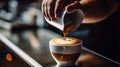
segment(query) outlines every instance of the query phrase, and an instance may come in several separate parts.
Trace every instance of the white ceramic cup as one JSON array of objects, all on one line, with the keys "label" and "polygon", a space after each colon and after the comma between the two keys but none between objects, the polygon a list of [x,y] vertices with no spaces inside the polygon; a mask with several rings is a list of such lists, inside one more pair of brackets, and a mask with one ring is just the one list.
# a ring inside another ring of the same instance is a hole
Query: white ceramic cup
[{"label": "white ceramic cup", "polygon": [[[75,65],[75,63],[80,55],[81,53],[82,43],[81,39],[80,42],[74,43],[76,44],[71,43],[70,45],[70,42],[68,46],[68,44],[64,44],[62,40],[60,41],[59,39],[59,44],[55,42],[57,41],[53,42],[55,41],[52,41],[56,39],[51,39],[49,42],[49,46],[50,52],[52,56],[57,63],[58,65],[63,66],[71,66]],[[70,37],[65,37],[68,38]]]}]

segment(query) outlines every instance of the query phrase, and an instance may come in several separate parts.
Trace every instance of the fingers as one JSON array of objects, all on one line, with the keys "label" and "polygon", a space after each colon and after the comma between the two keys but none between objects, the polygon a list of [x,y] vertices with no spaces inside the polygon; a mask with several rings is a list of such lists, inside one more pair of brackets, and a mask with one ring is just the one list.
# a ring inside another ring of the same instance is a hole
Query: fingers
[{"label": "fingers", "polygon": [[42,11],[45,17],[49,20],[50,20],[50,21],[55,19],[54,16],[54,9],[56,0],[43,0],[42,5]]},{"label": "fingers", "polygon": [[43,0],[42,5],[42,11],[44,15],[47,19],[51,21],[56,19],[61,16],[61,14],[65,8],[69,14],[70,13],[74,11],[79,4],[79,1],[77,0]]},{"label": "fingers", "polygon": [[54,12],[55,4],[56,0],[49,0],[48,3],[47,10],[48,8],[48,15],[50,18],[50,20],[55,20],[55,16]]},{"label": "fingers", "polygon": [[50,20],[50,18],[47,11],[48,11],[47,6],[47,4],[48,0],[43,0],[42,5],[42,11],[45,17]]},{"label": "fingers", "polygon": [[71,13],[74,12],[77,7],[81,5],[80,4],[78,0],[77,0],[72,3],[66,6],[65,11],[66,9],[67,13]]},{"label": "fingers", "polygon": [[55,12],[55,18],[57,18],[61,16],[61,12],[63,11],[64,7],[64,1],[66,0],[57,0],[55,5],[55,9],[54,14]]}]

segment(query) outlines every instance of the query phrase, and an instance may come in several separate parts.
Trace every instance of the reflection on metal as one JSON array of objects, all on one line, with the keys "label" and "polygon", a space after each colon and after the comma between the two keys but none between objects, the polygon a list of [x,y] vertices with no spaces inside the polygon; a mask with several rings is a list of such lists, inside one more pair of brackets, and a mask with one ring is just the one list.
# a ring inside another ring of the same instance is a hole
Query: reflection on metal
[{"label": "reflection on metal", "polygon": [[32,32],[34,31],[28,31],[30,30],[23,32],[22,31],[21,37],[21,41],[19,42],[25,43],[27,44],[23,44],[27,46],[27,48],[30,47],[29,49],[33,49],[31,50],[35,53],[40,53],[42,48],[41,42],[38,38],[35,32],[36,31]]},{"label": "reflection on metal", "polygon": [[41,48],[41,44],[39,42],[38,38],[34,35],[33,34],[30,38],[30,43],[31,47],[34,51],[39,53],[39,52]]}]

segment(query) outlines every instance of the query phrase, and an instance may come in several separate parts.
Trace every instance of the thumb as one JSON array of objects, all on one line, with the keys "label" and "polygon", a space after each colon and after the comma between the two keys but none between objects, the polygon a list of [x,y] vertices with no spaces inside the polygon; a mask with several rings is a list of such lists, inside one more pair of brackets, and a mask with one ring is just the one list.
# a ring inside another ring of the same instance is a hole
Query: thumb
[{"label": "thumb", "polygon": [[66,6],[65,9],[67,12],[67,13],[71,13],[75,11],[75,8],[76,10],[78,6],[79,8],[80,4],[79,1],[74,1],[74,2]]}]

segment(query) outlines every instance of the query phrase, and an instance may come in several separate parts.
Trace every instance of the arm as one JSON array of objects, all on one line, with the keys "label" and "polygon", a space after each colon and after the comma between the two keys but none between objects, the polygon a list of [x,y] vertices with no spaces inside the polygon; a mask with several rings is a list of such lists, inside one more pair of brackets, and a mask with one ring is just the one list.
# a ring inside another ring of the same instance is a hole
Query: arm
[{"label": "arm", "polygon": [[54,20],[58,18],[61,14],[61,11],[65,9],[69,13],[73,12],[79,5],[80,7],[83,11],[85,15],[85,17],[83,21],[83,23],[94,23],[99,22],[105,19],[114,12],[117,8],[119,4],[117,1],[118,0],[81,0],[80,2],[77,0],[43,0],[42,5],[42,11],[46,18],[48,18],[50,20]]},{"label": "arm", "polygon": [[119,2],[116,0],[82,0],[81,2],[80,0],[81,7],[85,15],[85,17],[83,21],[83,23],[96,23],[101,21],[105,19],[109,16],[114,12],[115,12],[115,11],[118,7],[119,6]]}]

